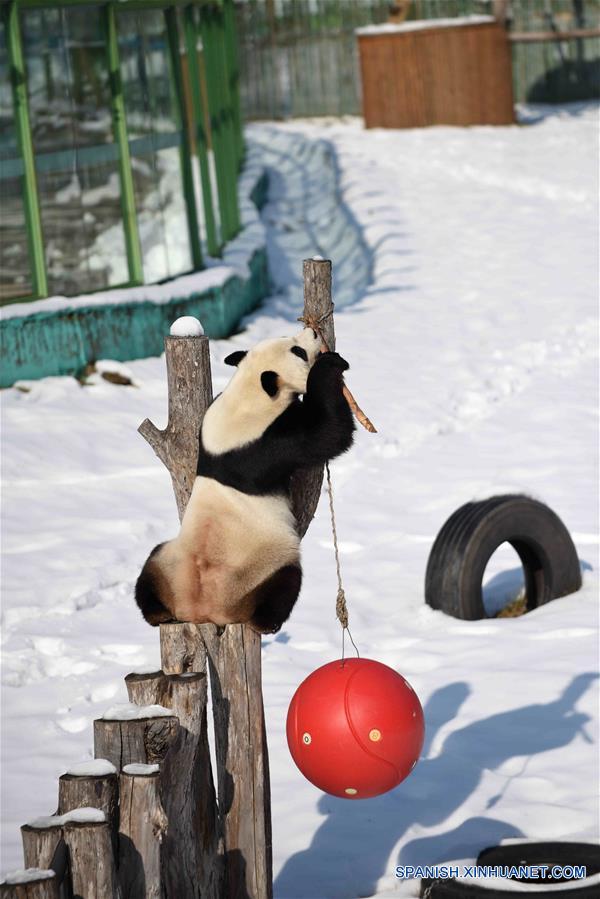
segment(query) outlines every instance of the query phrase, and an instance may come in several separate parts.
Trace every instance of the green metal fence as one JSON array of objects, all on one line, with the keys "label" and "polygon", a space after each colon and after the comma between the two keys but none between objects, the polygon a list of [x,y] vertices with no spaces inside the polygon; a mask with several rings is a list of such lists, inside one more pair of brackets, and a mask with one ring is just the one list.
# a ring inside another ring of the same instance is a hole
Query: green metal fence
[{"label": "green metal fence", "polygon": [[157,282],[203,267],[203,254],[215,255],[240,229],[236,178],[243,155],[234,0],[186,3],[175,0],[123,0],[101,3],[86,0],[13,0],[0,6],[0,303],[62,294],[71,296],[109,288]]},{"label": "green metal fence", "polygon": [[[240,46],[241,88],[242,108],[247,119],[352,114],[360,114],[360,79],[354,28],[388,21],[392,0],[244,0],[236,5]],[[556,102],[597,97],[599,90],[598,74],[600,51],[599,38],[587,37],[568,41],[513,44],[513,74],[515,99],[519,101]],[[597,28],[600,23],[600,0],[511,0],[508,26],[512,32],[527,32]],[[412,0],[408,20],[491,14],[491,3],[487,0]]]}]

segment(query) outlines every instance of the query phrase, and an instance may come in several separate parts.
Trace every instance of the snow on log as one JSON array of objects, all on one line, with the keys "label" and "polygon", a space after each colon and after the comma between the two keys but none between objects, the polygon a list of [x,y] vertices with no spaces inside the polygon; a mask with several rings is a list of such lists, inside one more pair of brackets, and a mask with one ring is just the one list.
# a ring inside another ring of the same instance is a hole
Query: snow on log
[{"label": "snow on log", "polygon": [[69,855],[69,863],[73,895],[90,899],[120,899],[113,850],[110,827],[109,822],[85,822],[69,821],[63,828],[64,839]]},{"label": "snow on log", "polygon": [[179,720],[180,729],[161,767],[160,784],[161,801],[169,823],[165,834],[161,853],[163,886],[168,896],[184,896],[195,899],[220,895],[221,889],[221,864],[218,854],[218,820],[207,733],[207,679],[205,671],[191,674],[168,676],[160,672],[148,675],[130,674],[125,679],[130,701],[141,704],[156,703],[169,707]]},{"label": "snow on log", "polygon": [[199,337],[204,335],[204,330],[200,321],[196,318],[192,316],[181,316],[173,322],[170,328],[170,336],[175,337]]},{"label": "snow on log", "polygon": [[119,863],[118,878],[122,893],[128,899],[161,899],[161,849],[168,826],[168,820],[160,800],[160,778],[158,765],[133,765],[127,765],[120,775]]},{"label": "snow on log", "polygon": [[53,870],[36,867],[29,868],[8,873],[0,886],[0,898],[5,899],[59,899],[59,892],[57,876]]}]

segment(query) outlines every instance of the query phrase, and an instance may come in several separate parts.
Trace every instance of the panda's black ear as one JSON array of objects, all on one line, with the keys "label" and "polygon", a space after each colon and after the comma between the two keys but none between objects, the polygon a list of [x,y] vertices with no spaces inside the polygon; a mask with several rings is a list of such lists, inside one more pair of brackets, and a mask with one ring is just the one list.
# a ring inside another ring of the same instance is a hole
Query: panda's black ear
[{"label": "panda's black ear", "polygon": [[268,370],[261,373],[261,383],[264,390],[271,398],[275,397],[278,392],[279,387],[278,384],[278,375],[275,371]]},{"label": "panda's black ear", "polygon": [[227,356],[224,360],[224,363],[228,365],[237,366],[247,354],[247,351],[235,351]]}]

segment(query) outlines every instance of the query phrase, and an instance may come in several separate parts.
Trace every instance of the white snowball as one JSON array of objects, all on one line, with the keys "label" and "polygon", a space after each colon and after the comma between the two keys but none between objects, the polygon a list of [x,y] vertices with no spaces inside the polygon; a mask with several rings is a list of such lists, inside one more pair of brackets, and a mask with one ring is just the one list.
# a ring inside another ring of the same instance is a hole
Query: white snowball
[{"label": "white snowball", "polygon": [[159,765],[157,764],[132,763],[123,767],[123,772],[130,775],[139,776],[145,776],[160,772],[159,771]]},{"label": "white snowball", "polygon": [[203,326],[197,318],[190,316],[182,316],[173,322],[170,328],[170,336],[179,337],[195,337],[202,336],[204,332]]},{"label": "white snowball", "polygon": [[155,705],[141,706],[130,703],[111,706],[102,717],[105,720],[130,720],[166,716],[173,716],[173,711],[159,705]]},{"label": "white snowball", "polygon": [[116,767],[109,761],[105,759],[92,759],[85,762],[75,764],[68,768],[65,773],[69,775],[78,776],[104,776],[116,773]]},{"label": "white snowball", "polygon": [[55,872],[49,869],[31,868],[13,871],[7,874],[2,883],[11,885],[22,884],[48,879],[55,876]]},{"label": "white snowball", "polygon": [[314,255],[312,258],[313,261],[325,261],[323,256],[318,255]]}]

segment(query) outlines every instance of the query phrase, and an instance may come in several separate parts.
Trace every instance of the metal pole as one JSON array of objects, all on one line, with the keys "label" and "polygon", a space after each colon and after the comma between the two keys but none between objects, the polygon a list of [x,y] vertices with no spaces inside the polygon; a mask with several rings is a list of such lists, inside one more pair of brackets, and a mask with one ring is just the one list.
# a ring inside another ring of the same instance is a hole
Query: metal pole
[{"label": "metal pole", "polygon": [[20,152],[23,163],[23,197],[27,235],[32,273],[32,286],[34,295],[38,297],[48,296],[48,286],[46,270],[43,238],[29,112],[17,3],[13,0],[5,11],[8,50],[16,128]]},{"label": "metal pole", "polygon": [[105,24],[107,47],[107,55],[114,137],[119,149],[119,172],[121,188],[121,203],[130,281],[134,284],[143,284],[143,270],[141,250],[137,225],[137,218],[127,130],[127,127],[118,49],[115,4],[111,3],[105,7]]}]

